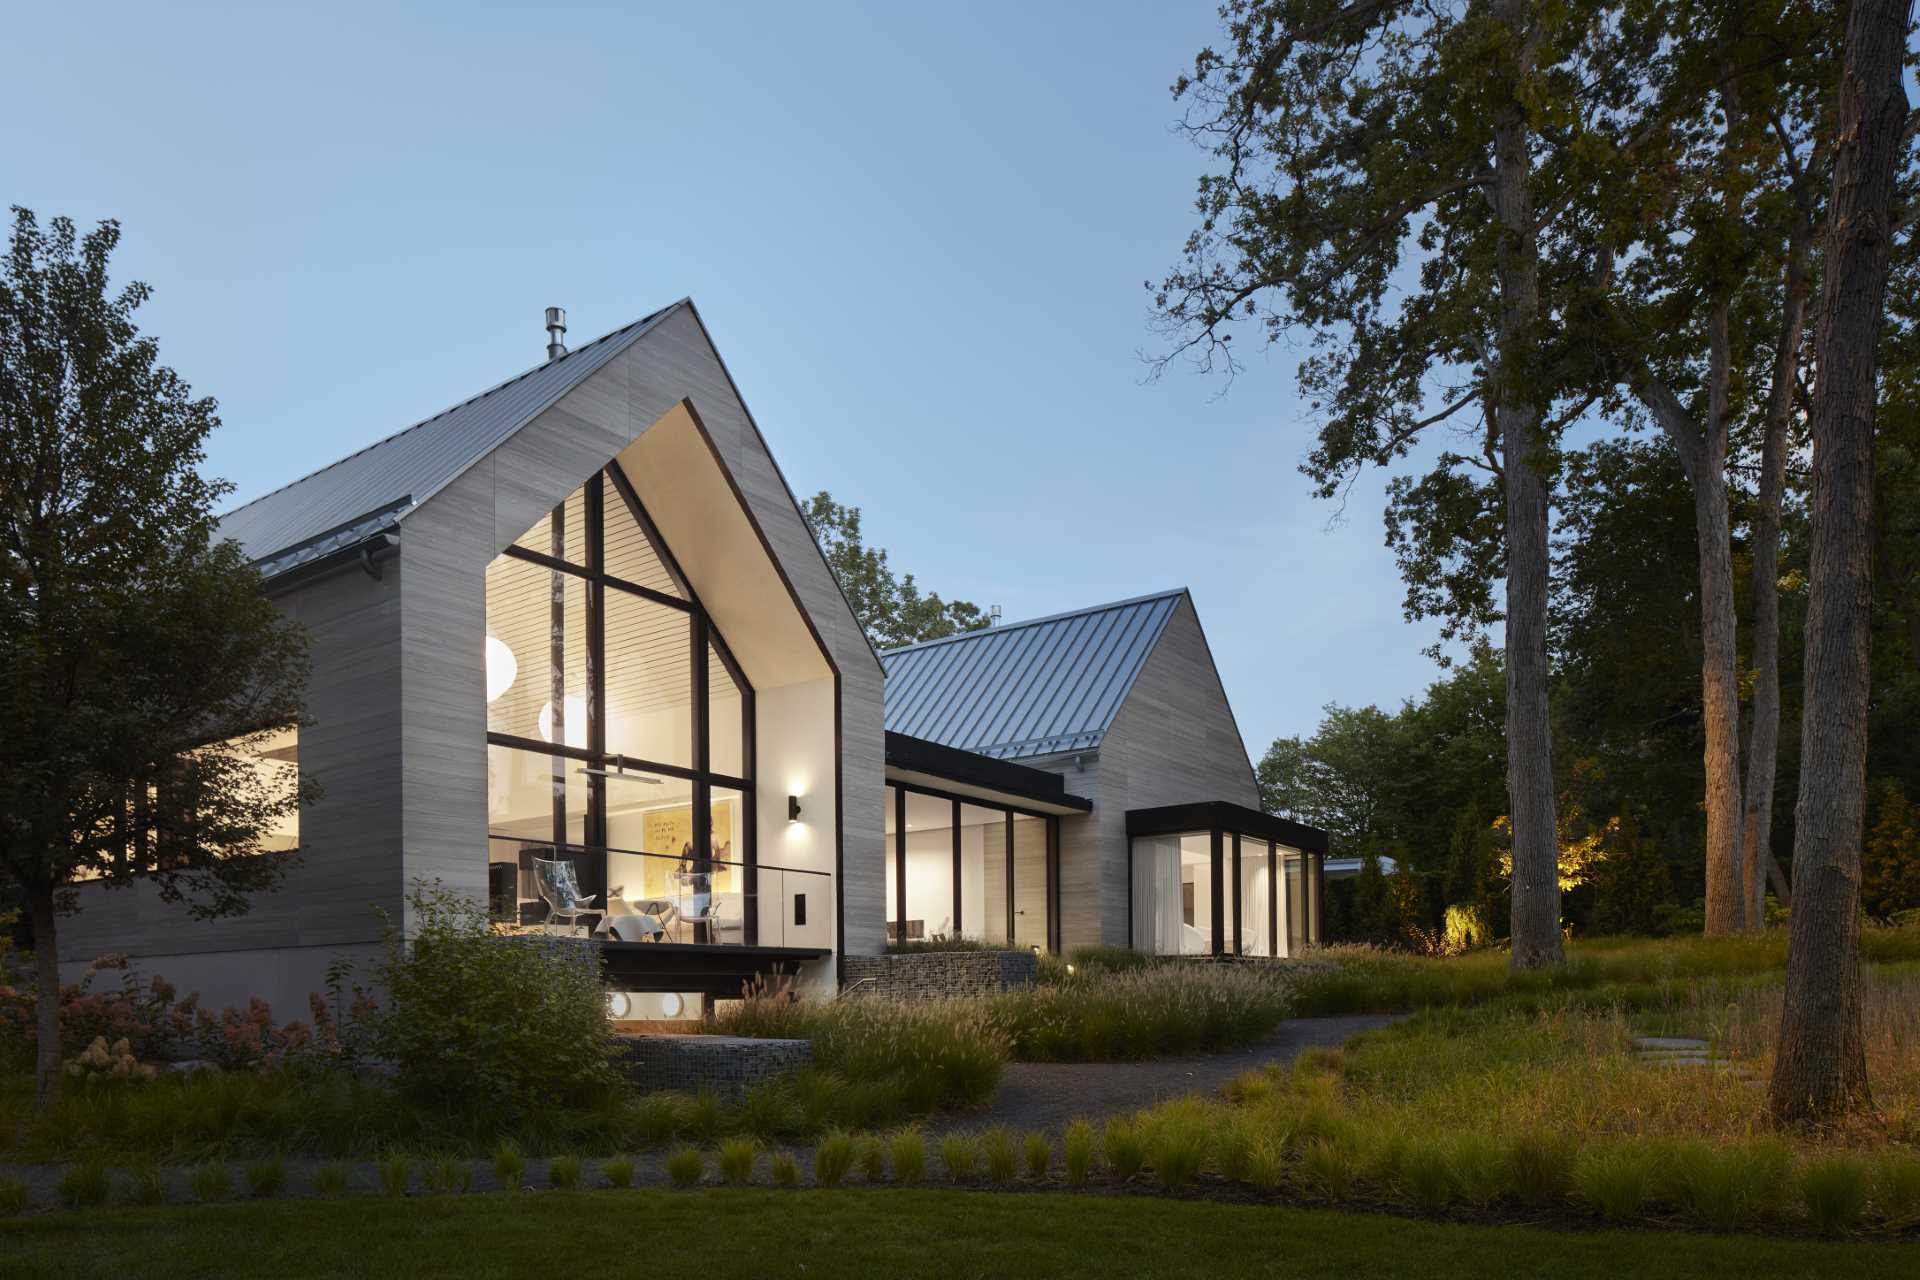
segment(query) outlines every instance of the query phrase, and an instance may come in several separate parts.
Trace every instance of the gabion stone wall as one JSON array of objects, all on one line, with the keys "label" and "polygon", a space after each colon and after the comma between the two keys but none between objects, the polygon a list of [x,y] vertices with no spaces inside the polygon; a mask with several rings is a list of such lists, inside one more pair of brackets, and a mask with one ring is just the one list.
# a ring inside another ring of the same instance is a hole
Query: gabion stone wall
[{"label": "gabion stone wall", "polygon": [[841,961],[841,991],[859,996],[874,994],[905,1000],[923,1000],[998,993],[1032,986],[1037,978],[1038,958],[1031,950],[923,952],[874,956],[842,956]]},{"label": "gabion stone wall", "polygon": [[625,1055],[621,1066],[630,1080],[642,1090],[671,1090],[692,1093],[707,1087],[723,1098],[734,1099],[759,1083],[807,1066],[813,1058],[811,1041],[710,1035],[621,1035]]}]

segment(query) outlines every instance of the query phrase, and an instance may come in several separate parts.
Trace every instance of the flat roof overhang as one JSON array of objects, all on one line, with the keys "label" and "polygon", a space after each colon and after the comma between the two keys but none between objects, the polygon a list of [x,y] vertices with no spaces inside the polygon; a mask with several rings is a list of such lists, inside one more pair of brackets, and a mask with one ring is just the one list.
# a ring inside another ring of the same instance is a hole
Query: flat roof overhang
[{"label": "flat roof overhang", "polygon": [[797,972],[803,964],[826,958],[832,953],[827,948],[799,948],[721,944],[631,943],[615,941],[599,941],[607,982],[614,990],[695,992],[721,998],[739,998],[745,986],[757,978],[768,979]]},{"label": "flat roof overhang", "polygon": [[1328,848],[1328,832],[1289,819],[1229,802],[1216,800],[1187,804],[1130,810],[1126,814],[1127,833],[1130,837],[1174,834],[1218,830],[1256,836],[1306,853],[1325,854]]},{"label": "flat roof overhang", "polygon": [[889,782],[925,787],[955,795],[1046,814],[1069,815],[1090,812],[1092,800],[1067,792],[1062,775],[889,731],[885,733],[886,778]]}]

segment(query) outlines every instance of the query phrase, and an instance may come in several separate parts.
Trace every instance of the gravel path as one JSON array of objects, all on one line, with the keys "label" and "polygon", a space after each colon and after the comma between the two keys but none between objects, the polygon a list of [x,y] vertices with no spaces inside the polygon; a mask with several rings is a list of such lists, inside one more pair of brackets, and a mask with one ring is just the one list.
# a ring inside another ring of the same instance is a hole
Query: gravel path
[{"label": "gravel path", "polygon": [[1294,1019],[1261,1044],[1243,1050],[1123,1063],[1013,1063],[1008,1066],[992,1104],[982,1112],[942,1121],[937,1129],[969,1129],[1001,1124],[1018,1129],[1056,1132],[1076,1118],[1094,1119],[1141,1108],[1176,1096],[1217,1090],[1239,1075],[1268,1063],[1289,1063],[1307,1048],[1340,1046],[1352,1034],[1391,1025],[1399,1015]]}]

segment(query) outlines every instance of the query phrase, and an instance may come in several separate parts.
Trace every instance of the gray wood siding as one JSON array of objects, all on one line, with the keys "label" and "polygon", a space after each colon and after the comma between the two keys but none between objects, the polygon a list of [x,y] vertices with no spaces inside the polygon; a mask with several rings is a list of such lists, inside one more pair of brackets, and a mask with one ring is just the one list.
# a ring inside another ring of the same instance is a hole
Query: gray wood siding
[{"label": "gray wood siding", "polygon": [[1129,883],[1125,817],[1127,810],[1220,799],[1257,809],[1259,798],[1253,771],[1191,600],[1182,599],[1095,755],[1080,770],[1071,758],[1033,763],[1064,775],[1068,790],[1095,800],[1092,814],[1061,819],[1061,894],[1063,945],[1127,945]]},{"label": "gray wood siding", "polygon": [[[693,406],[840,674],[841,700],[847,950],[863,954],[884,951],[881,803],[883,750],[880,703],[881,672],[764,443],[694,314],[685,310],[672,316],[405,519],[402,556],[410,563],[403,624],[406,879],[430,877],[475,893],[485,888],[484,570],[487,563],[538,518],[684,399]],[[785,803],[778,779],[761,779],[762,804]]]},{"label": "gray wood siding", "polygon": [[400,665],[401,567],[390,558],[379,582],[355,568],[277,597],[279,608],[310,631],[312,664],[307,693],[308,721],[299,736],[300,769],[324,788],[323,796],[301,814],[299,859],[277,891],[256,896],[247,914],[213,921],[195,921],[182,906],[167,905],[149,885],[110,890],[93,884],[79,887],[81,911],[61,922],[59,951],[63,960],[87,960],[107,950],[157,956],[267,948],[325,947],[378,939],[383,928],[376,909],[398,912],[401,899]]}]

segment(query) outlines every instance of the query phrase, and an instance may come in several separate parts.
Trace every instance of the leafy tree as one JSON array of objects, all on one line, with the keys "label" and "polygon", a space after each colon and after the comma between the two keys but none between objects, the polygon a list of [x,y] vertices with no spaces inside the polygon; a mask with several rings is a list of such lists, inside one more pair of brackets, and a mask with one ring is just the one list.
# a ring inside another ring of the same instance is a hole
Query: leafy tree
[{"label": "leafy tree", "polygon": [[1601,858],[1588,870],[1589,906],[1584,918],[1587,932],[1603,935],[1656,933],[1660,908],[1673,902],[1670,870],[1655,844],[1643,837],[1638,823],[1630,814],[1622,813],[1604,837]]},{"label": "leafy tree", "polygon": [[862,537],[860,508],[837,503],[824,489],[808,500],[803,509],[804,516],[861,625],[876,648],[887,649],[988,627],[992,620],[979,606],[967,601],[942,599],[937,593],[922,592],[912,574],[895,575],[884,549],[866,545]]},{"label": "leafy tree", "polygon": [[35,949],[39,1103],[56,1102],[60,1083],[57,917],[78,907],[77,882],[91,879],[113,889],[139,883],[200,917],[235,913],[285,872],[286,857],[260,855],[262,837],[303,798],[259,765],[255,750],[266,733],[298,723],[306,668],[306,638],[261,594],[258,576],[235,543],[217,541],[213,505],[228,487],[201,477],[202,445],[217,422],[213,400],[194,397],[133,321],[149,290],[138,282],[110,294],[107,263],[120,234],[112,221],[79,238],[70,219],[56,218],[44,232],[28,210],[16,209],[9,249],[0,273],[0,724],[0,881],[24,898]]},{"label": "leafy tree", "polygon": [[1862,908],[1870,918],[1884,922],[1904,911],[1920,907],[1920,813],[1897,785],[1889,785],[1881,794],[1876,823],[1866,837],[1862,860]]}]

